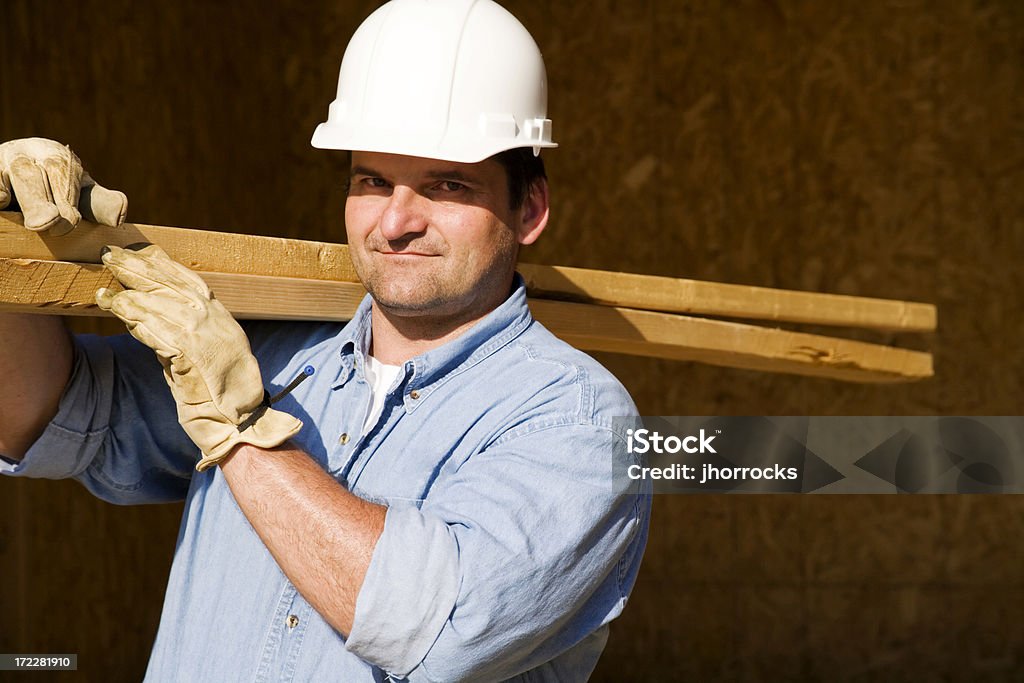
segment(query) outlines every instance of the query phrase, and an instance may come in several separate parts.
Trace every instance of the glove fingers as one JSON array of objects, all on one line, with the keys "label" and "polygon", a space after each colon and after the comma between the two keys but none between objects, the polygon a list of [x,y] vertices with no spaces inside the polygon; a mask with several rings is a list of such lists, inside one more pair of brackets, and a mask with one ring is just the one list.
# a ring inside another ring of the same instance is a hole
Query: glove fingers
[{"label": "glove fingers", "polygon": [[106,188],[95,182],[87,172],[83,173],[81,190],[78,205],[82,213],[88,220],[105,225],[116,226],[121,225],[126,219],[128,201],[126,195],[122,192]]},{"label": "glove fingers", "polygon": [[109,267],[116,278],[128,288],[145,292],[172,291],[185,301],[198,303],[211,297],[209,289],[203,280],[195,273],[175,262],[158,245],[150,245],[138,251],[134,251],[113,246],[102,256],[103,263]]},{"label": "glove fingers", "polygon": [[77,156],[65,148],[61,154],[47,157],[42,161],[42,166],[45,172],[54,202],[60,215],[64,219],[64,223],[51,227],[50,231],[52,235],[64,234],[74,228],[82,218],[77,208],[79,196],[79,188],[82,175],[82,166]]},{"label": "glove fingers", "polygon": [[161,296],[145,292],[130,290],[114,293],[104,287],[96,291],[96,304],[102,309],[110,312],[123,321],[133,337],[153,349],[162,360],[170,360],[181,355],[181,349],[170,341],[181,336],[181,329],[167,319],[180,319],[181,313],[173,309],[182,306]]},{"label": "glove fingers", "polygon": [[[23,214],[25,227],[34,231],[43,231],[55,227],[64,220],[53,201],[52,195],[43,170],[31,158],[24,156],[17,156],[11,162],[8,169],[11,187],[17,198]],[[68,232],[69,227],[62,232]]]}]

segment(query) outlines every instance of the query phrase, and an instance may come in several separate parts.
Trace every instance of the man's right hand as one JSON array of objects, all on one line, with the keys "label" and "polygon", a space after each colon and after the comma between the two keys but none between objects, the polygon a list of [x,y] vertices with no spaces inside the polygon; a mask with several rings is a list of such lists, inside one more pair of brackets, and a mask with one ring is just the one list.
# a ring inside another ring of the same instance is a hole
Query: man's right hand
[{"label": "man's right hand", "polygon": [[0,209],[6,208],[15,200],[23,215],[25,227],[35,231],[48,230],[50,235],[62,235],[72,230],[83,216],[91,221],[113,226],[123,224],[127,210],[127,198],[124,193],[106,188],[96,183],[84,169],[78,157],[66,146],[55,141],[42,138],[24,138],[0,144]]}]

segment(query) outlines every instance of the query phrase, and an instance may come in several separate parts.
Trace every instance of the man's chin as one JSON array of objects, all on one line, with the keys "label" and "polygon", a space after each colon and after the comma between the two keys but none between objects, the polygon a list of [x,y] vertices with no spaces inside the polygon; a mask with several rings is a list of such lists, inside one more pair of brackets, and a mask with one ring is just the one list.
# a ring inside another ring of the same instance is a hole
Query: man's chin
[{"label": "man's chin", "polygon": [[377,306],[392,315],[407,317],[442,314],[451,306],[451,302],[441,298],[433,297],[423,297],[422,293],[402,294],[391,292],[383,292],[370,290],[370,294]]},{"label": "man's chin", "polygon": [[395,302],[374,297],[375,304],[381,309],[391,314],[406,317],[418,316],[423,315],[431,311],[431,307],[426,305],[417,304],[409,301]]}]

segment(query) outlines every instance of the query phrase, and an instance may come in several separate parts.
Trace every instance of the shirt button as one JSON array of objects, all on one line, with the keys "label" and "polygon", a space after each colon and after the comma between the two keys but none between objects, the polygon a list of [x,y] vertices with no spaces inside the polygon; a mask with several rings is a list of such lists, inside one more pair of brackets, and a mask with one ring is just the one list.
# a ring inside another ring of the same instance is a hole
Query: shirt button
[{"label": "shirt button", "polygon": [[297,616],[293,614],[288,616],[286,622],[288,628],[293,629],[299,624],[299,620]]},{"label": "shirt button", "polygon": [[339,438],[339,441],[341,445],[346,445],[349,441],[349,436],[347,433],[343,433]]},{"label": "shirt button", "polygon": [[418,391],[416,390],[411,390],[409,396],[414,400],[418,399],[420,395]]}]

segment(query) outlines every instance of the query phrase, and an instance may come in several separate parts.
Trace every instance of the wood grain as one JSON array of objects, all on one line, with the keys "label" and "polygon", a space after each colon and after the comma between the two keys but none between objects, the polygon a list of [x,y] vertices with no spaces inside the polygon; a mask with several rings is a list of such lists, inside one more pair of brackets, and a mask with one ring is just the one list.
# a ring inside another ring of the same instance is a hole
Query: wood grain
[{"label": "wood grain", "polygon": [[[699,362],[761,371],[789,373],[856,382],[894,382],[918,380],[932,376],[931,354],[860,342],[716,320],[590,304],[533,299],[529,303],[536,318],[556,335],[584,351],[603,351]],[[366,292],[356,283],[261,275],[200,272],[219,300],[238,318],[301,320],[349,320]],[[0,259],[0,311],[71,315],[104,315],[94,302],[95,291],[102,286],[119,292],[121,288],[105,266],[30,259]]]}]

